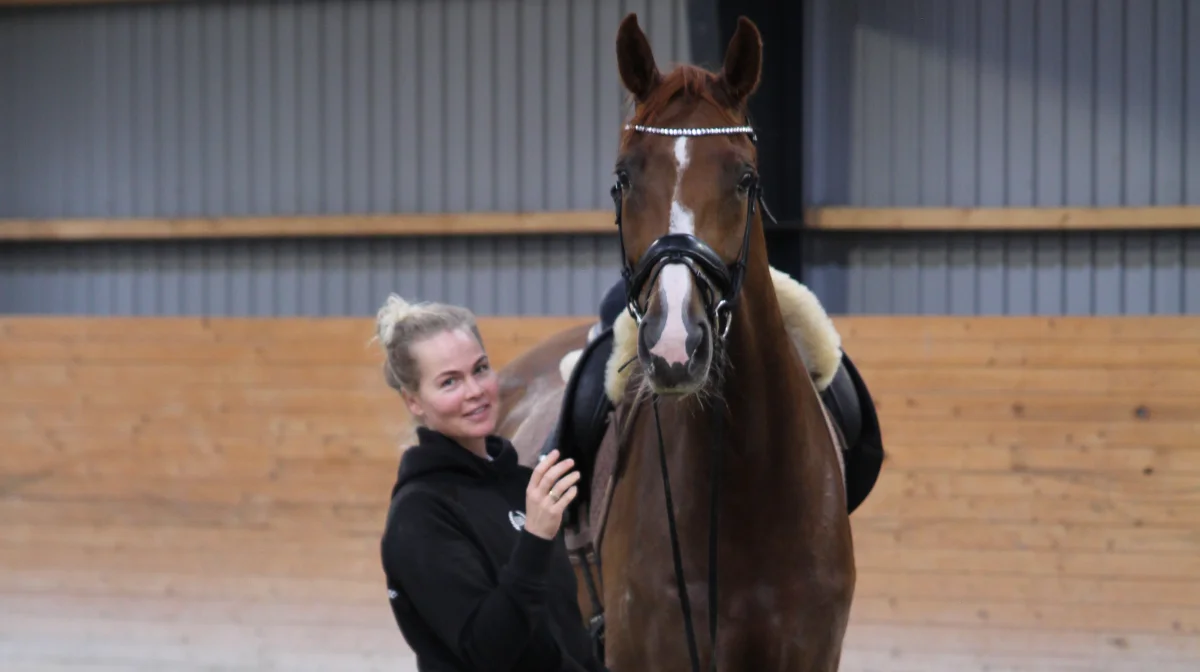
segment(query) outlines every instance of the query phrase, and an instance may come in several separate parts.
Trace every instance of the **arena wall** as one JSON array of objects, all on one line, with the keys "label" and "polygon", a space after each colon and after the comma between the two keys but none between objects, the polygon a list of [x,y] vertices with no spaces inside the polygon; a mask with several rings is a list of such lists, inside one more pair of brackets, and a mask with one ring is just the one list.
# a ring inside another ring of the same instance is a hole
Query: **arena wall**
[{"label": "arena wall", "polygon": [[[383,382],[369,318],[14,318],[0,320],[0,429],[5,437],[5,459],[0,470],[0,629],[7,641],[0,662],[61,663],[67,646],[79,669],[253,664],[287,669],[415,669],[387,608],[377,546],[406,423],[402,404]],[[859,575],[842,669],[852,671],[1028,670],[1183,671],[1200,666],[1200,545],[1194,483],[1200,471],[1200,414],[1195,381],[1200,374],[1200,321],[1190,317],[993,318],[850,316],[835,321],[878,402],[888,458],[876,490],[852,518]],[[481,329],[498,366],[578,318],[484,318]]]}]

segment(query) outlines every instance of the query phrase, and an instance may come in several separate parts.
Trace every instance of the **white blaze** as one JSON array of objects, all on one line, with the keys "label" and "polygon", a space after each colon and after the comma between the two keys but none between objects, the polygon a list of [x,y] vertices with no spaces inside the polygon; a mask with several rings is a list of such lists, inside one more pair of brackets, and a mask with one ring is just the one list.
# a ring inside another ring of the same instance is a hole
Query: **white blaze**
[{"label": "white blaze", "polygon": [[[660,356],[669,363],[686,363],[689,359],[686,349],[687,332],[684,319],[687,303],[690,298],[691,286],[690,272],[684,265],[668,264],[660,273],[660,299],[663,303],[665,318],[664,329],[650,353]],[[694,215],[681,201],[681,187],[685,170],[689,163],[689,137],[683,136],[675,140],[674,153],[676,164],[676,180],[670,211],[669,232],[695,234]]]},{"label": "white blaze", "polygon": [[691,289],[691,276],[687,267],[679,264],[669,264],[662,269],[660,276],[660,295],[665,315],[664,327],[658,340],[651,349],[651,353],[660,356],[668,363],[686,363],[689,358],[686,348],[687,332],[684,321],[684,316]]},{"label": "white blaze", "polygon": [[689,152],[690,137],[682,136],[675,141],[674,152],[676,163],[676,182],[672,198],[669,230],[673,233],[695,234],[694,217],[692,211],[683,205],[681,198],[681,189],[684,173],[690,161]]}]

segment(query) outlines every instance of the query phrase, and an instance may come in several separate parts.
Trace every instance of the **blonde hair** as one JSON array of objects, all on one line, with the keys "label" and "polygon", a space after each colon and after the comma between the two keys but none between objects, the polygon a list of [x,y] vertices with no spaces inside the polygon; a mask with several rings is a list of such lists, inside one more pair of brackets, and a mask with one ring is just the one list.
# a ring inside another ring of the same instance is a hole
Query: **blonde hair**
[{"label": "blonde hair", "polygon": [[482,347],[483,342],[473,313],[464,307],[434,302],[411,304],[396,294],[391,294],[377,313],[376,335],[386,356],[383,367],[385,380],[390,387],[398,391],[406,390],[415,393],[419,387],[421,372],[411,350],[413,344],[446,331],[462,330],[471,332]]}]

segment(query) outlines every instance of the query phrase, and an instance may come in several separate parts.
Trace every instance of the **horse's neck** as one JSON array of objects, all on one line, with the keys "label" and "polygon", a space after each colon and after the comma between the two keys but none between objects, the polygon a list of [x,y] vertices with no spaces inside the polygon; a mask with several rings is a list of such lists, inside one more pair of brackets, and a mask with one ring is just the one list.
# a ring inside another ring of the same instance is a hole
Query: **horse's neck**
[{"label": "horse's neck", "polygon": [[[840,504],[828,496],[829,482],[840,478],[840,470],[818,396],[788,336],[767,268],[761,270],[763,277],[748,278],[725,345],[727,362],[713,362],[725,367],[721,387],[712,394],[662,405],[661,428],[682,529],[698,540],[706,537],[711,474],[717,473],[725,507],[741,507],[747,501],[757,501],[775,511],[758,522],[745,521],[744,535],[780,526],[801,529],[808,523],[827,519]],[[650,449],[639,456],[644,487],[656,488],[660,477],[657,452]],[[657,448],[652,408],[641,408],[641,429],[650,433],[648,447]],[[712,442],[718,442],[720,466],[712,471]]]},{"label": "horse's neck", "polygon": [[749,460],[761,459],[768,467],[797,458],[822,458],[822,455],[806,455],[815,444],[825,446],[828,432],[818,395],[788,334],[769,272],[765,265],[750,269],[753,279],[748,277],[727,343],[729,361],[722,392],[728,406],[733,444]]}]

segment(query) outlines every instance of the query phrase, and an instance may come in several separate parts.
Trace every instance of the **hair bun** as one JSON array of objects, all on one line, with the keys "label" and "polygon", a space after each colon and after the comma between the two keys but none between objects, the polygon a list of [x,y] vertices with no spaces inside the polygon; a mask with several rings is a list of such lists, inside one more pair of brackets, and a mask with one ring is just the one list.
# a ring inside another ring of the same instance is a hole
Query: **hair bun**
[{"label": "hair bun", "polygon": [[415,311],[415,307],[397,294],[391,293],[377,314],[377,333],[378,337],[385,348],[391,345],[397,324]]}]

